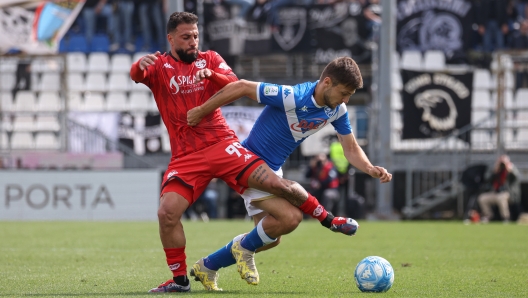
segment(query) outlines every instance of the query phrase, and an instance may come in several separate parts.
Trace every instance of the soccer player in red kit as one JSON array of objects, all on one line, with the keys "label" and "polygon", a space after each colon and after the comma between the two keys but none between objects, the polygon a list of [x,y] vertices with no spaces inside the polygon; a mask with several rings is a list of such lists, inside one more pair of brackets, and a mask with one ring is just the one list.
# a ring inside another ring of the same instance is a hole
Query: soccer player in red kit
[{"label": "soccer player in red kit", "polygon": [[281,221],[296,218],[302,219],[299,209],[317,219],[325,226],[329,228],[334,217],[325,211],[315,198],[306,192],[298,183],[278,177],[260,158],[242,146],[234,133],[228,126],[219,109],[208,115],[197,126],[188,126],[187,121],[187,111],[201,105],[227,84],[238,79],[219,54],[213,51],[202,52],[198,50],[199,33],[197,26],[198,18],[193,14],[185,12],[176,12],[171,15],[167,24],[167,37],[171,47],[170,53],[162,54],[158,52],[144,56],[132,65],[130,74],[133,81],[147,85],[152,91],[163,121],[168,131],[170,137],[172,156],[163,180],[158,214],[160,238],[166,255],[167,263],[174,277],[149,292],[190,292],[190,285],[187,275],[185,248],[186,240],[180,217],[188,207],[195,202],[213,177],[223,179],[231,188],[241,193],[249,187],[261,190],[297,203],[298,208],[288,203],[283,206],[292,216],[282,219],[270,220],[267,228],[284,226]]}]

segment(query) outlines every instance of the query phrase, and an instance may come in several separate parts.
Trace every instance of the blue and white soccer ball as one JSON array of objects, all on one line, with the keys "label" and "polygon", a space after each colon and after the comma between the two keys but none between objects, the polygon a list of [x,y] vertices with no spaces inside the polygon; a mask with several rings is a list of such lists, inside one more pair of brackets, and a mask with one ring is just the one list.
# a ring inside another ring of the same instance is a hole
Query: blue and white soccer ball
[{"label": "blue and white soccer ball", "polygon": [[369,256],[360,261],[357,265],[354,274],[357,287],[363,292],[386,292],[392,287],[394,280],[394,271],[390,263],[384,258],[376,256]]}]

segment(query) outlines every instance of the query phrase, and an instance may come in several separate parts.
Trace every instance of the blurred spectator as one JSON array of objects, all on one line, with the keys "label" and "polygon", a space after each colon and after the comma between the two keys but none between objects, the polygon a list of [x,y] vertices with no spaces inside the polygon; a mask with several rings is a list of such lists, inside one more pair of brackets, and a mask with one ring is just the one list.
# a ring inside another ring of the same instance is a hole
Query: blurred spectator
[{"label": "blurred spectator", "polygon": [[506,0],[482,0],[480,8],[478,24],[478,31],[481,36],[482,34],[484,51],[491,52],[504,48],[504,37],[508,32],[508,27],[506,17]]},{"label": "blurred spectator", "polygon": [[528,0],[517,0],[516,3],[516,5],[517,11],[519,15],[519,19],[522,21],[527,18],[528,12],[527,14],[528,8],[528,4],[527,6]]},{"label": "blurred spectator", "polygon": [[268,22],[272,27],[272,31],[277,31],[280,24],[279,17],[279,12],[283,7],[291,5],[304,5],[309,6],[313,4],[315,0],[271,0],[273,1],[269,1],[271,5],[270,6],[268,17]]},{"label": "blurred spectator", "polygon": [[489,191],[483,193],[479,195],[478,200],[483,215],[481,221],[481,222],[486,223],[492,218],[492,206],[497,205],[503,221],[509,222],[510,216],[509,204],[517,204],[520,200],[520,174],[507,155],[501,155],[497,160],[491,172],[488,173],[486,177],[490,187]]},{"label": "blurred spectator", "polygon": [[519,16],[517,8],[516,1],[514,0],[507,0],[506,13],[506,20],[508,28],[507,35],[505,32],[506,38],[506,45],[507,45],[511,44],[511,40],[513,32],[517,29],[518,29],[518,24]]},{"label": "blurred spectator", "polygon": [[[167,0],[138,0],[139,8],[139,15],[143,40],[143,44],[142,51],[151,52],[153,42],[155,41],[158,46],[160,51],[162,52],[166,49],[167,39],[166,29],[164,27],[164,15],[167,11]],[[152,35],[153,28],[154,25],[155,32],[154,39]]]},{"label": "blurred spectator", "polygon": [[97,19],[99,15],[106,17],[106,32],[110,35],[110,39],[114,44],[115,40],[115,28],[113,11],[113,7],[109,4],[107,0],[86,0],[86,1],[83,7],[82,14],[84,20],[85,30],[85,37],[88,45],[90,46],[96,29]]},{"label": "blurred spectator", "polygon": [[135,47],[132,41],[132,28],[133,30],[132,18],[135,4],[134,3],[135,0],[114,0],[115,12],[115,42],[110,45],[110,52],[114,52],[119,50],[120,46],[124,46],[125,49],[130,52],[135,52]]},{"label": "blurred spectator", "polygon": [[240,26],[245,26],[245,22],[248,11],[255,5],[255,0],[224,0],[225,3],[227,3],[231,5],[235,5],[239,7],[238,13],[235,17],[234,19],[236,24]]},{"label": "blurred spectator", "polygon": [[13,87],[12,94],[13,98],[15,98],[17,92],[21,90],[30,90],[32,89],[31,70],[31,61],[27,59],[20,59],[17,64],[16,77],[14,88]]},{"label": "blurred spectator", "polygon": [[329,211],[337,215],[338,204],[340,197],[338,188],[339,186],[339,180],[338,173],[332,161],[328,160],[326,154],[322,153],[315,156],[310,160],[310,165],[306,173],[306,178],[310,178],[310,185],[311,193],[316,197],[321,199],[321,204]]},{"label": "blurred spectator", "polygon": [[[525,20],[521,23],[519,31],[515,32],[512,38],[511,47],[513,49],[528,49],[528,20]],[[519,65],[516,65],[516,88],[521,88],[525,86],[524,81],[528,79],[528,69],[525,67],[520,68]]]},{"label": "blurred spectator", "polygon": [[343,148],[341,144],[337,138],[334,138],[330,143],[330,151],[329,156],[334,165],[338,175],[339,184],[339,188],[341,196],[344,197],[347,195],[347,190],[349,174],[350,164],[344,154]]},{"label": "blurred spectator", "polygon": [[363,13],[366,19],[366,26],[369,33],[369,39],[371,40],[375,39],[374,34],[379,34],[380,29],[382,20],[381,15],[382,11],[382,7],[379,0],[370,0],[368,4],[364,7]]}]

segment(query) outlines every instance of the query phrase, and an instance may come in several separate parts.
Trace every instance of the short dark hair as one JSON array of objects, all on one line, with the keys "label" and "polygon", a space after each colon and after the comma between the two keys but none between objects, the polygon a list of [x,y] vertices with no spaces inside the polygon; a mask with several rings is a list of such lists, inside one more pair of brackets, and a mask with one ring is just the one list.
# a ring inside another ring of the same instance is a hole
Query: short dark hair
[{"label": "short dark hair", "polygon": [[198,22],[198,18],[195,14],[187,12],[175,12],[171,14],[167,23],[167,34],[171,33],[172,31],[176,29],[178,25],[183,24],[197,24]]},{"label": "short dark hair", "polygon": [[357,64],[352,58],[348,57],[340,57],[335,59],[328,64],[323,71],[319,80],[323,80],[325,77],[329,77],[332,81],[334,87],[340,83],[348,88],[352,88],[356,90],[363,87],[363,82],[362,78],[361,73]]}]

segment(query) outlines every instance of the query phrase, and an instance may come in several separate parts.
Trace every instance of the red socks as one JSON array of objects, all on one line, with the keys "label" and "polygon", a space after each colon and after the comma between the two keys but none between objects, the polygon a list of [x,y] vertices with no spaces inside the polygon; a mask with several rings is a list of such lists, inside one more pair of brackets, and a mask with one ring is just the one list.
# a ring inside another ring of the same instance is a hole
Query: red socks
[{"label": "red socks", "polygon": [[177,248],[164,248],[166,256],[167,263],[169,268],[172,272],[174,277],[183,275],[187,276],[186,266],[186,262],[185,247],[181,247]]},{"label": "red socks", "polygon": [[322,221],[327,217],[328,213],[325,209],[318,201],[315,197],[308,193],[308,199],[298,208],[306,214],[318,219],[320,222]]}]

